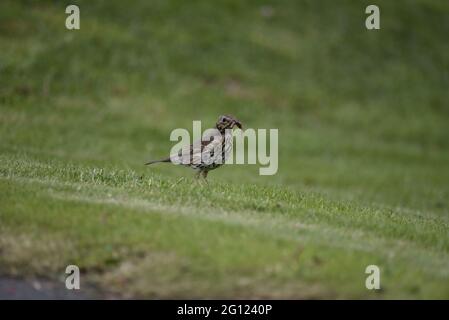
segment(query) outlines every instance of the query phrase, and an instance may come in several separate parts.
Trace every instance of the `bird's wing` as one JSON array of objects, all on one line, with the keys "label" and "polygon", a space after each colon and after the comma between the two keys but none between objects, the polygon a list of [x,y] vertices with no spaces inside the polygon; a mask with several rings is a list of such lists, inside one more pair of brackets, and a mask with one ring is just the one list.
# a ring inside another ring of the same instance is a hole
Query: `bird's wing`
[{"label": "bird's wing", "polygon": [[202,139],[180,149],[175,157],[183,164],[198,164],[203,163],[205,159],[209,159],[213,156],[215,152],[221,148],[223,140],[223,136],[219,133],[205,134]]},{"label": "bird's wing", "polygon": [[193,152],[193,161],[198,161],[192,163],[199,163],[212,164],[217,158],[216,154],[221,154],[223,143],[223,137],[220,133],[220,135],[211,136],[209,141],[202,141],[202,148],[201,152]]}]

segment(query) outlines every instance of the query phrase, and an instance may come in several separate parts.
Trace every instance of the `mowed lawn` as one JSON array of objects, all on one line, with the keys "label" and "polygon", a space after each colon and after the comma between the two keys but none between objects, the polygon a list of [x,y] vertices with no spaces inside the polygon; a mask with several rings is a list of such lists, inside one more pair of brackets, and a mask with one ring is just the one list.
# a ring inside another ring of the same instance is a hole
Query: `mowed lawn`
[{"label": "mowed lawn", "polygon": [[[119,297],[168,298],[449,298],[449,41],[449,3],[442,1],[376,1],[381,10],[381,30],[368,32],[365,27],[367,1],[234,1],[132,1],[6,1],[0,1],[0,276],[27,278],[43,278],[64,283],[66,265],[75,264],[80,267],[82,284]],[[204,126],[212,126],[220,114],[233,114],[248,128],[279,128],[279,170],[275,176],[259,176],[258,165],[228,165],[209,174],[209,185],[196,183],[191,169],[164,164],[144,167],[144,161],[166,156],[174,143],[168,139],[173,128],[192,128],[192,120],[201,120]],[[75,2],[81,9],[81,30],[71,32],[65,28],[65,6]],[[381,268],[381,291],[365,289],[365,267],[374,264]]]}]

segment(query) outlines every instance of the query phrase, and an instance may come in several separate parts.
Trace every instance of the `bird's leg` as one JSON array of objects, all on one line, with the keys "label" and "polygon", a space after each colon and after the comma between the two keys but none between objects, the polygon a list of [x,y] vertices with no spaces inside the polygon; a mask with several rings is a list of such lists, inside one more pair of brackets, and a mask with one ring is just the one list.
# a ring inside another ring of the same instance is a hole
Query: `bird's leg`
[{"label": "bird's leg", "polygon": [[204,180],[207,185],[208,185],[207,178],[208,172],[209,171],[205,170],[203,172],[202,170],[202,175]]}]

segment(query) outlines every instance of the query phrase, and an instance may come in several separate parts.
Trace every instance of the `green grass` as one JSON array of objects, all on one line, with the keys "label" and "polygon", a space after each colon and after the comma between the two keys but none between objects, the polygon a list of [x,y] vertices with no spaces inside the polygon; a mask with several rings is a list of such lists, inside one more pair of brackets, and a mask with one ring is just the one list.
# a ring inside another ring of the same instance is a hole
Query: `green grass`
[{"label": "green grass", "polygon": [[[61,280],[68,263],[80,265],[83,281],[123,297],[328,298],[449,298],[449,142],[447,90],[449,83],[448,5],[442,1],[381,1],[381,31],[367,31],[364,26],[366,1],[277,1],[272,3],[272,17],[263,17],[259,1],[196,2],[174,1],[136,1],[124,7],[121,1],[75,1],[81,8],[81,31],[65,30],[65,1],[6,1],[0,3],[0,272],[6,275],[35,276]],[[166,156],[172,145],[168,137],[173,128],[191,128],[193,119],[212,125],[220,114],[235,114],[248,128],[279,128],[279,172],[274,176],[258,176],[258,166],[226,166],[210,173],[208,186],[196,184],[189,169],[162,164],[144,168],[145,160]],[[366,290],[364,269],[372,263],[381,267],[381,291]]]}]

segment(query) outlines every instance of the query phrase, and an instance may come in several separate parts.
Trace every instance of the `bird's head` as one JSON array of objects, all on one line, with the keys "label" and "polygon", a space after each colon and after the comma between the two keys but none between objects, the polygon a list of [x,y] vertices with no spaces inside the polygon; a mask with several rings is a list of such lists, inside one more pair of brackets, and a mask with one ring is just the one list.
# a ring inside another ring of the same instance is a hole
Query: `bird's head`
[{"label": "bird's head", "polygon": [[241,122],[232,116],[228,115],[224,115],[220,116],[216,124],[216,128],[221,132],[227,129],[233,129],[235,125],[236,126],[241,129],[242,129],[242,125]]}]

